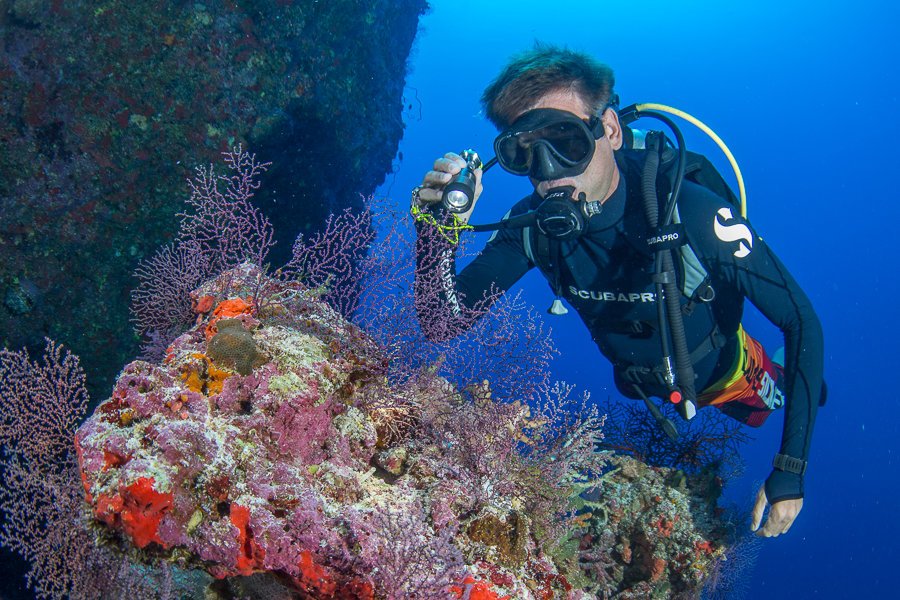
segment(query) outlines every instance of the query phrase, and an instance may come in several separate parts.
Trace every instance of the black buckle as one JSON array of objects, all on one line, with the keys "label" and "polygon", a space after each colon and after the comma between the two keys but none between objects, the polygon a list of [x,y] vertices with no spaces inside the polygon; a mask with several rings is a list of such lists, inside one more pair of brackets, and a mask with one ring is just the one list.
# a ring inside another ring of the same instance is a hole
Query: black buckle
[{"label": "black buckle", "polygon": [[658,368],[650,368],[631,365],[619,370],[622,378],[632,384],[640,384],[653,383],[661,385],[665,385],[666,383],[662,373]]},{"label": "black buckle", "polygon": [[773,467],[779,470],[804,476],[807,466],[807,461],[802,460],[788,455],[780,454],[776,454],[773,463]]}]

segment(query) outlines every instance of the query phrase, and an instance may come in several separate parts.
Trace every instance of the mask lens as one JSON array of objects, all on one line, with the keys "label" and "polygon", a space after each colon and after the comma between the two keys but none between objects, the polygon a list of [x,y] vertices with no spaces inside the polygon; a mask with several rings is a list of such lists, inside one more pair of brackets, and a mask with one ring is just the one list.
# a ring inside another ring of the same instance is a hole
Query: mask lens
[{"label": "mask lens", "polygon": [[511,172],[521,174],[527,173],[530,167],[532,153],[529,145],[519,138],[527,133],[518,135],[509,135],[502,138],[498,142],[496,150],[498,158],[504,168]]},{"label": "mask lens", "polygon": [[550,125],[535,132],[536,136],[546,140],[553,148],[559,156],[572,163],[578,163],[587,157],[595,141],[589,137],[585,129],[570,121],[566,121]]}]

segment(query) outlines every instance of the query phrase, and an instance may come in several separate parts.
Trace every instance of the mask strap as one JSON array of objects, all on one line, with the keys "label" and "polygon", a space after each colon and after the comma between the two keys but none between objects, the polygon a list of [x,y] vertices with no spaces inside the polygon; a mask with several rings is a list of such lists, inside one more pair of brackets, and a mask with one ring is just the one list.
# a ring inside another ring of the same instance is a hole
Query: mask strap
[{"label": "mask strap", "polygon": [[594,138],[594,140],[598,140],[605,135],[605,129],[602,118],[602,114],[605,112],[606,108],[605,107],[600,116],[592,116],[588,124],[590,130]]},{"label": "mask strap", "polygon": [[596,141],[605,135],[605,129],[603,125],[602,117],[608,109],[617,110],[619,103],[619,96],[613,93],[609,101],[597,115],[592,116],[588,124],[590,129]]}]

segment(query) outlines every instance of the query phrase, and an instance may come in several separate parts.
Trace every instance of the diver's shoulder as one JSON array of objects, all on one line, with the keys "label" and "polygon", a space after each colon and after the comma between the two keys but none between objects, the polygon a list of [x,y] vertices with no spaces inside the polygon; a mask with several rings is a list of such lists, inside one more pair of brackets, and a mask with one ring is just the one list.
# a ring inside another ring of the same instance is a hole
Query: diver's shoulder
[{"label": "diver's shoulder", "polygon": [[717,194],[705,187],[684,178],[678,198],[678,209],[683,218],[686,213],[695,213],[698,215],[713,215],[723,208],[735,208],[728,200]]},{"label": "diver's shoulder", "polygon": [[678,199],[678,216],[692,245],[701,250],[705,248],[708,252],[717,253],[721,251],[721,245],[729,236],[728,232],[753,237],[757,237],[749,221],[742,217],[740,208],[714,192],[694,182],[684,180]]},{"label": "diver's shoulder", "polygon": [[513,204],[504,218],[512,216],[517,216],[526,213],[536,207],[540,200],[535,191],[532,193],[520,199],[520,200]]}]

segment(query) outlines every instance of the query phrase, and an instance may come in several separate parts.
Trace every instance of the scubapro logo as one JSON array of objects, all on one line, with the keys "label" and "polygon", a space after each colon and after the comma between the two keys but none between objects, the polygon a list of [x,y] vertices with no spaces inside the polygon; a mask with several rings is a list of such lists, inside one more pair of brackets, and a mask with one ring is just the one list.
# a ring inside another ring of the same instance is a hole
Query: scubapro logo
[{"label": "scubapro logo", "polygon": [[641,293],[633,292],[617,292],[586,290],[579,290],[573,286],[569,286],[568,290],[571,297],[587,300],[591,300],[607,302],[617,302],[638,303],[655,302],[655,294],[651,292],[645,292]]},{"label": "scubapro logo", "polygon": [[666,233],[668,234],[654,236],[647,239],[648,246],[652,246],[664,243],[671,242],[676,242],[680,239],[680,235],[677,233]]},{"label": "scubapro logo", "polygon": [[753,236],[749,228],[744,223],[737,223],[729,226],[725,223],[735,218],[730,208],[725,207],[718,210],[716,218],[714,222],[714,230],[717,237],[724,242],[730,242],[739,241],[738,249],[734,252],[734,256],[738,258],[743,258],[750,254],[753,243]]}]

